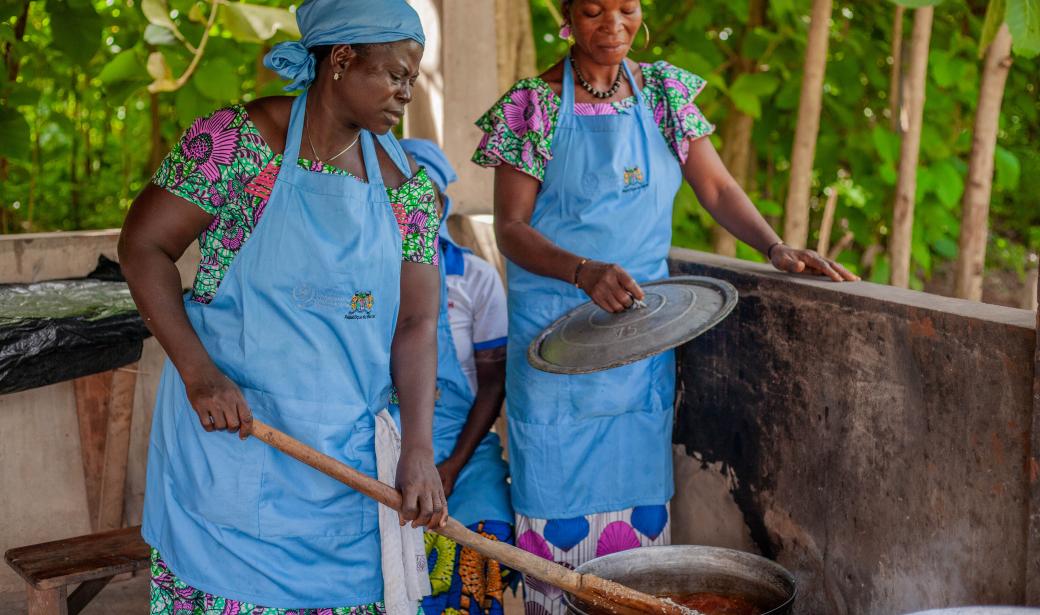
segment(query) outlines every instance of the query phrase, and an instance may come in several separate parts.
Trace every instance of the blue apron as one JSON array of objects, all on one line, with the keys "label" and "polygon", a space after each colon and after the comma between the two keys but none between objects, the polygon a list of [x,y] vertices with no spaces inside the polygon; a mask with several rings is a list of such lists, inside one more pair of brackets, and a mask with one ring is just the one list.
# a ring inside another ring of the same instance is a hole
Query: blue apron
[{"label": "blue apron", "polygon": [[[435,462],[439,464],[450,456],[467,421],[475,396],[458,360],[448,315],[446,279],[447,274],[462,275],[464,249],[456,245],[446,231],[441,233],[439,244],[441,264],[441,303],[437,329],[438,358],[437,377],[438,393],[433,422],[433,438]],[[513,513],[509,497],[508,468],[502,457],[502,450],[497,433],[487,433],[457,477],[452,494],[448,498],[449,513],[464,525],[468,526],[482,521],[493,520],[512,523]],[[397,418],[399,411],[395,406],[390,412]]]},{"label": "blue apron", "polygon": [[[513,504],[517,512],[534,518],[559,519],[667,502],[673,493],[671,442],[675,377],[672,351],[626,366],[588,375],[554,375],[531,368],[525,355],[533,337],[566,312],[589,299],[584,292],[560,280],[539,276],[508,262],[509,328],[507,396]],[[570,58],[565,59],[562,102],[552,152],[529,224],[557,246],[590,259],[618,263],[640,283],[667,277],[667,256],[671,241],[671,207],[681,181],[681,170],[658,128],[627,66],[625,70],[638,102],[623,115],[576,116]]]},{"label": "blue apron", "polygon": [[[372,477],[376,474],[374,415],[387,406],[390,390],[390,349],[400,301],[401,238],[382,178],[372,135],[363,130],[361,141],[368,184],[344,175],[311,173],[297,165],[307,94],[294,101],[282,166],[262,220],[227,272],[213,301],[206,306],[186,299],[185,306],[192,325],[219,369],[239,386],[255,417]],[[161,380],[151,434],[142,534],[183,581],[205,592],[260,605],[284,608],[336,607],[372,603],[383,599],[377,505],[363,495],[252,438],[241,442],[237,434],[204,432],[191,407],[178,371],[167,361]],[[391,135],[377,138],[406,176],[410,175],[405,156]]]}]

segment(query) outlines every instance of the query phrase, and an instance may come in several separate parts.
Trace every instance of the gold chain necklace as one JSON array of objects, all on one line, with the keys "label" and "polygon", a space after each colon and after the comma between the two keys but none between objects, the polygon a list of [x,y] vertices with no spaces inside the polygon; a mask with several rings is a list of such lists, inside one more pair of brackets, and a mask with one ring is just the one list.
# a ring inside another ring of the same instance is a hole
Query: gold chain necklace
[{"label": "gold chain necklace", "polygon": [[310,138],[309,132],[306,134],[309,146],[315,158],[316,162],[323,165],[331,162],[344,154],[357,144],[360,138],[360,130],[355,138],[355,139],[340,152],[328,159],[323,159],[317,152]]}]

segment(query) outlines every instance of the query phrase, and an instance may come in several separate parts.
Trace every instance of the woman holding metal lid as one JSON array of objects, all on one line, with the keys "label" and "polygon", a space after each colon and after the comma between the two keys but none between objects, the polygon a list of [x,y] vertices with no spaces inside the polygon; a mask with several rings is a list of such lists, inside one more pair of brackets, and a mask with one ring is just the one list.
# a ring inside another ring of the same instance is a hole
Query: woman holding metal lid
[{"label": "woman holding metal lid", "polygon": [[[440,526],[448,510],[434,460],[431,431],[437,365],[436,340],[440,280],[435,249],[438,226],[435,191],[425,170],[414,171],[390,131],[409,103],[425,41],[418,17],[404,0],[309,0],[296,11],[303,40],[274,47],[265,62],[303,92],[298,98],[274,97],[224,109],[194,123],[135,202],[124,225],[120,253],[126,277],[145,320],[170,357],[160,384],[151,437],[142,535],[152,547],[152,615],[225,614],[282,615],[292,613],[415,615],[429,588],[420,525]],[[248,436],[254,415],[330,456],[393,484],[402,490],[406,507],[400,517],[355,491]],[[175,261],[196,236],[203,254],[192,292],[182,301]],[[393,378],[399,393],[403,435],[399,436],[387,411]]]},{"label": "woman holding metal lid", "polygon": [[[642,545],[665,544],[670,541],[668,504],[673,494],[671,440],[675,373],[671,351],[627,366],[587,375],[556,375],[536,371],[526,361],[527,346],[542,329],[574,307],[590,299],[606,311],[619,312],[645,296],[638,283],[666,278],[674,195],[685,178],[703,205],[727,230],[760,251],[781,271],[822,274],[836,281],[857,279],[840,265],[813,252],[786,247],[725,168],[707,136],[714,130],[693,102],[705,81],[665,62],[641,65],[626,58],[636,37],[648,36],[639,0],[564,0],[562,37],[574,39],[569,55],[539,77],[520,81],[477,123],[486,133],[473,158],[478,164],[495,168],[495,226],[499,246],[508,259],[509,321],[507,404],[512,491],[518,545],[545,558],[575,566],[597,556]],[[527,614],[564,613],[560,591],[526,580]]]}]

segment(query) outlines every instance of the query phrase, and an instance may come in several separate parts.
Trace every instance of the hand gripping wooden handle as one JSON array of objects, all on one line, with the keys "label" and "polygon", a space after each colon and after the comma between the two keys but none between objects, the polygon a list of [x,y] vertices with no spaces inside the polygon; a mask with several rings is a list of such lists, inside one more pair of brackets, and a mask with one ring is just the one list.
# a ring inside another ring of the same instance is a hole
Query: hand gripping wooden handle
[{"label": "hand gripping wooden handle", "polygon": [[[584,601],[613,614],[632,615],[651,613],[666,615],[690,615],[691,611],[680,606],[601,578],[586,574],[581,574],[508,544],[488,539],[470,530],[450,516],[445,526],[440,528],[427,528],[525,575],[531,576],[569,592]],[[254,418],[252,435],[284,453],[347,485],[361,493],[396,511],[400,511],[403,497],[395,488],[368,476],[333,458],[323,454],[286,434]]]}]

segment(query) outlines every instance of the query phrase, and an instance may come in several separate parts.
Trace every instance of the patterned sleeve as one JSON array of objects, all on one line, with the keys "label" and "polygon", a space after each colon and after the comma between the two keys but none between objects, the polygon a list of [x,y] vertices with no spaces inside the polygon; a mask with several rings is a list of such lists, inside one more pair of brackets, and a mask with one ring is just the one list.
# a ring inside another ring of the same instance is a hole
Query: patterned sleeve
[{"label": "patterned sleeve", "polygon": [[436,207],[436,198],[434,188],[425,167],[420,167],[419,171],[410,179],[397,188],[387,190],[393,212],[397,220],[402,239],[402,261],[439,265],[437,244],[440,222]]},{"label": "patterned sleeve", "polygon": [[694,100],[707,84],[704,79],[694,74],[663,61],[660,61],[642,66],[649,102],[653,108],[655,120],[667,142],[680,162],[685,165],[690,141],[712,134],[716,128],[704,117]]},{"label": "patterned sleeve", "polygon": [[248,140],[251,136],[245,128],[247,116],[244,107],[235,106],[218,110],[208,116],[197,119],[182,136],[179,142],[165,158],[152,178],[154,184],[194,204],[210,214],[215,214],[227,200],[234,200],[234,193],[247,178],[239,177],[237,159],[243,150],[242,140]]},{"label": "patterned sleeve", "polygon": [[552,159],[551,145],[560,105],[548,84],[539,78],[522,79],[475,123],[486,133],[472,158],[473,162],[484,167],[493,167],[504,163],[539,180],[543,180],[547,162]]}]

